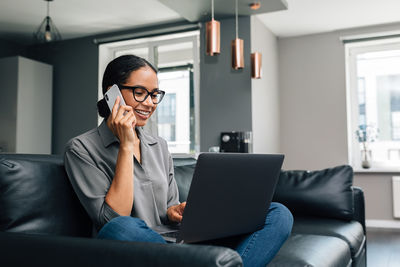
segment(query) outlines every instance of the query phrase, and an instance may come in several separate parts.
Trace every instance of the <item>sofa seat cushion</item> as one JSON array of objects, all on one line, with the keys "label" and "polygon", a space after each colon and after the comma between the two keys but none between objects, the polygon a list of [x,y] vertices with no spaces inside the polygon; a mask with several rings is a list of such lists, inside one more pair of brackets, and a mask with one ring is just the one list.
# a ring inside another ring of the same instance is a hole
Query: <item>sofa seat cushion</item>
[{"label": "sofa seat cushion", "polygon": [[77,236],[91,236],[91,222],[75,194],[65,172],[62,157],[50,155],[0,154],[0,231],[49,234]]},{"label": "sofa seat cushion", "polygon": [[350,222],[332,219],[312,218],[296,217],[294,223],[292,232],[299,234],[309,234],[327,236],[331,236],[339,238],[346,242],[350,248],[351,254],[353,258],[358,256],[359,252],[364,248],[365,238],[362,225],[356,221],[350,221]]},{"label": "sofa seat cushion", "polygon": [[351,266],[352,261],[348,245],[342,240],[336,237],[313,235],[294,234],[294,232],[284,244],[278,253],[268,265],[268,267],[301,267],[305,266],[310,267],[335,267],[340,266],[342,267]]}]

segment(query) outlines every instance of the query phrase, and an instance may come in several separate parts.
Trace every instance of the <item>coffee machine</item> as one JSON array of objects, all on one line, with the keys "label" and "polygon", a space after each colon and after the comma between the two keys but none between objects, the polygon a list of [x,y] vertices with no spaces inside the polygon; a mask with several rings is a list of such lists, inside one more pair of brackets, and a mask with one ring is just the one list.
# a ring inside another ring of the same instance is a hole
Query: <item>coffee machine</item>
[{"label": "coffee machine", "polygon": [[221,132],[220,139],[220,152],[226,152],[247,153],[251,153],[252,151],[252,132],[248,131],[244,132],[230,131],[232,132]]}]

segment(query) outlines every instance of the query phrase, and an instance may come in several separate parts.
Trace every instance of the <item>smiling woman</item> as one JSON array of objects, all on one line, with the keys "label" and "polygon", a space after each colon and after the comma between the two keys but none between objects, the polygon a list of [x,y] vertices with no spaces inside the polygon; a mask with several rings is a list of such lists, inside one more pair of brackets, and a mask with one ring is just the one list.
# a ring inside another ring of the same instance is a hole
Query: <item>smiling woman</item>
[{"label": "smiling woman", "polygon": [[[108,64],[103,76],[102,86],[103,94],[114,84],[117,84],[125,101],[128,106],[137,106],[140,104],[145,104],[150,93],[152,95],[151,98],[153,104],[158,104],[162,99],[164,92],[158,90],[157,70],[146,60],[142,58],[130,55],[118,57],[118,60],[113,60]],[[99,115],[104,118],[108,118],[110,111],[103,98],[98,103]],[[143,94],[139,98],[138,94],[143,90],[147,92],[147,94]],[[147,120],[154,111],[156,106],[154,108],[146,119]],[[153,96],[156,96],[157,102],[153,101]],[[151,88],[151,93],[145,87]],[[144,112],[149,112],[150,110],[143,109]],[[140,126],[147,124],[142,122]]]},{"label": "smiling woman", "polygon": [[[134,54],[146,59],[154,65],[158,70],[159,91],[165,91],[165,96],[163,96],[163,104],[158,108],[154,115],[150,117],[145,128],[154,135],[158,135],[167,141],[169,151],[173,154],[191,154],[199,152],[199,81],[200,77],[199,68],[199,31],[189,31],[181,33],[159,35],[154,37],[142,38],[116,42],[103,44],[99,45],[99,70],[102,71],[106,62],[109,58],[117,57],[128,54]],[[99,90],[99,98],[102,97],[103,92]],[[153,88],[144,88],[150,92]],[[139,91],[135,89],[135,96]]]},{"label": "smiling woman", "polygon": [[[100,126],[92,130],[72,139],[67,143],[65,153],[65,167],[74,189],[93,222],[96,232],[114,218],[126,215],[134,224],[138,224],[143,231],[139,231],[134,226],[131,230],[139,234],[138,240],[157,242],[163,242],[162,238],[147,227],[176,222],[180,222],[185,204],[178,201],[178,189],[173,174],[172,159],[167,148],[166,141],[159,137],[150,135],[142,128],[156,109],[162,98],[163,93],[158,89],[157,71],[149,62],[142,58],[132,55],[124,55],[112,60],[107,66],[103,76],[102,88],[105,93],[113,84],[120,84],[121,93],[126,105],[119,105],[121,99],[117,98],[111,112],[103,99],[98,102],[99,113],[105,118]],[[149,240],[141,239],[149,235],[154,237]]]}]

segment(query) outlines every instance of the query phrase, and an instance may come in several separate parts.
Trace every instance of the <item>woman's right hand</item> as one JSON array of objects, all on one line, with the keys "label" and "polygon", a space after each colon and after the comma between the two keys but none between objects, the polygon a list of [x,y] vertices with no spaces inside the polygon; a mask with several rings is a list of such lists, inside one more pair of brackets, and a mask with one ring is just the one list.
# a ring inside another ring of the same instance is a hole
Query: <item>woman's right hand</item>
[{"label": "woman's right hand", "polygon": [[112,112],[109,119],[110,120],[109,125],[111,129],[115,136],[119,139],[121,148],[127,148],[133,151],[134,147],[135,137],[134,128],[136,124],[136,118],[133,112],[133,108],[130,106],[125,106],[121,105],[119,108],[120,97],[118,96],[113,107]]}]

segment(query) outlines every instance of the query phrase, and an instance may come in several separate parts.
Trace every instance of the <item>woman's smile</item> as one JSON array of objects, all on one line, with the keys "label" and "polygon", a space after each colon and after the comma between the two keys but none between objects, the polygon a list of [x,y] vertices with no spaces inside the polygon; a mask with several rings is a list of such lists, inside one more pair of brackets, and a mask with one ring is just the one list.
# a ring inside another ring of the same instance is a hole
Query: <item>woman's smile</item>
[{"label": "woman's smile", "polygon": [[145,120],[149,118],[151,114],[151,111],[147,111],[138,109],[135,109],[135,116],[139,116],[141,118]]}]

